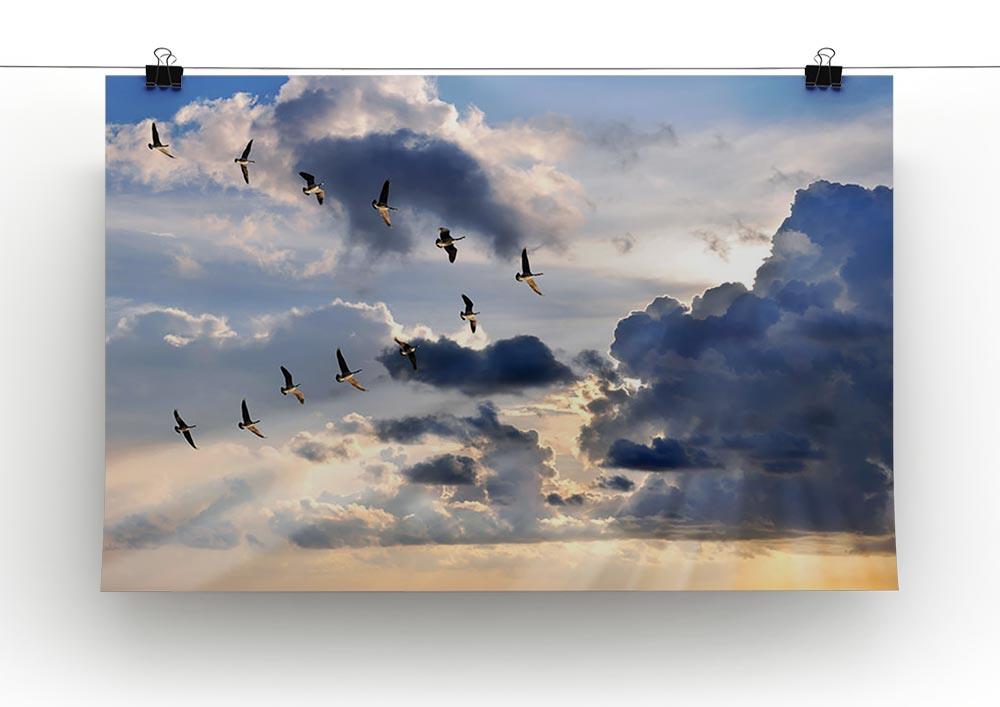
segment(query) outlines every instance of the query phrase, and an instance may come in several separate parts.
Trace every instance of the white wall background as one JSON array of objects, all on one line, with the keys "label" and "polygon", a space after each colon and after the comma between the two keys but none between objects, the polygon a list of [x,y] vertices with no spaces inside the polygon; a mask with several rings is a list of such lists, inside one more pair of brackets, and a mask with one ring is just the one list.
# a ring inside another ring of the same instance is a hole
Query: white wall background
[{"label": "white wall background", "polygon": [[[998,204],[1000,200],[1000,70],[897,72],[895,87],[896,508],[901,592],[895,593],[424,595],[229,595],[99,594],[103,492],[103,73],[0,70],[0,362],[6,378],[0,416],[0,701],[4,704],[211,704],[506,703],[666,703],[707,705],[996,704],[998,469],[996,461]],[[14,3],[5,7],[0,36],[0,63],[144,64],[152,47],[167,43],[185,64],[457,66],[803,65],[820,45],[834,44],[845,64],[1000,63],[988,5],[956,1],[894,7],[867,2],[597,3],[475,2],[282,3],[246,1],[237,3],[180,2]]]}]

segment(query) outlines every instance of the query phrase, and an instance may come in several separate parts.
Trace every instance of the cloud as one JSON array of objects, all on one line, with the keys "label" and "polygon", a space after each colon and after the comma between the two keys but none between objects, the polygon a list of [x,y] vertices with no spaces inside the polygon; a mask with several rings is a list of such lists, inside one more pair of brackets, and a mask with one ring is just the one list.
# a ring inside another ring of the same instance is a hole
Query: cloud
[{"label": "cloud", "polygon": [[[729,279],[744,275],[743,246],[758,248],[763,241],[743,241],[719,224],[733,220],[769,226],[784,216],[789,189],[807,184],[815,174],[871,185],[891,181],[891,110],[877,107],[821,124],[806,119],[771,123],[746,115],[725,126],[729,149],[717,149],[719,127],[711,124],[679,141],[668,125],[597,120],[584,109],[568,115],[494,121],[475,106],[461,107],[442,99],[434,77],[407,76],[353,77],[302,76],[289,78],[275,100],[238,93],[227,98],[194,101],[173,115],[156,116],[162,133],[179,153],[175,161],[148,151],[149,121],[108,127],[109,225],[161,232],[167,222],[178,243],[189,244],[206,280],[216,281],[215,263],[238,260],[259,270],[288,279],[340,278],[366,282],[365,271],[401,263],[400,253],[423,254],[441,224],[433,183],[416,183],[371,160],[360,163],[365,178],[329,179],[329,209],[302,195],[297,171],[330,146],[352,146],[352,151],[396,146],[406,151],[406,171],[424,159],[424,145],[440,146],[426,152],[429,160],[464,154],[488,187],[484,216],[468,224],[470,243],[482,243],[481,256],[495,257],[493,245],[508,249],[511,224],[528,244],[558,249],[573,244],[565,253],[580,262],[625,277],[663,277],[663,267],[653,255],[663,249],[687,248],[691,232],[703,228],[731,241]],[[240,217],[249,209],[278,213],[286,224],[280,234],[246,241],[241,230],[218,239],[200,231],[188,214],[208,212]],[[384,177],[391,177],[402,208],[395,229],[386,229],[368,204]],[[683,259],[689,283],[717,278],[718,263],[710,251]],[[250,136],[255,139],[252,184],[247,188],[232,160]],[[616,258],[607,258],[606,245],[614,233],[633,233],[636,247]],[[466,205],[448,203],[447,218],[466,219]],[[134,195],[160,191],[145,201],[116,199],[119,193]],[[374,248],[358,247],[357,223]],[[773,165],[791,181],[772,183]],[[627,185],[622,181],[622,163],[628,164]]]},{"label": "cloud", "polygon": [[467,456],[458,456],[451,454],[442,454],[403,470],[403,474],[410,482],[415,483],[438,485],[466,485],[475,484],[477,480],[477,464],[475,460]]},{"label": "cloud", "polygon": [[[576,143],[572,131],[557,121],[543,119],[490,126],[482,112],[472,108],[464,114],[438,97],[434,78],[418,76],[290,77],[272,103],[241,92],[227,98],[192,101],[172,116],[159,116],[158,129],[178,159],[159,159],[147,149],[151,121],[107,127],[107,166],[110,191],[122,189],[135,182],[162,191],[212,188],[249,190],[270,209],[301,220],[297,232],[328,235],[334,229],[344,250],[362,245],[367,258],[386,252],[407,253],[423,238],[434,239],[435,231],[421,231],[439,223],[479,234],[495,254],[505,259],[517,253],[527,232],[533,240],[557,246],[566,232],[582,223],[583,192],[579,183],[557,167],[559,158]],[[305,276],[316,276],[317,265],[292,261],[295,252],[234,239],[231,245],[266,267],[282,267]],[[401,208],[390,231],[369,205],[386,177],[393,181],[391,200]],[[250,186],[244,189],[231,157],[253,136],[255,157]],[[302,195],[299,171],[311,172],[326,184],[328,203],[323,209]]]},{"label": "cloud", "polygon": [[709,316],[724,316],[734,301],[748,292],[746,286],[738,282],[729,282],[709,289],[693,298],[690,309],[690,316],[699,319],[703,319]]},{"label": "cloud", "polygon": [[310,548],[372,545],[484,543],[538,541],[552,535],[542,522],[553,515],[542,493],[542,485],[556,476],[553,451],[541,444],[537,433],[500,422],[496,407],[484,402],[472,416],[444,414],[373,420],[373,437],[380,442],[419,444],[431,436],[458,444],[462,453],[442,453],[402,469],[402,477],[409,482],[344,497],[328,496],[295,504],[281,503],[272,513],[270,526],[298,546]]},{"label": "cloud", "polygon": [[605,466],[626,468],[644,471],[672,471],[710,468],[719,466],[705,451],[688,445],[682,445],[678,440],[655,437],[649,446],[640,444],[624,439],[615,440],[611,445],[603,462]]},{"label": "cloud", "polygon": [[556,506],[583,506],[587,501],[587,497],[581,493],[575,493],[565,496],[557,492],[553,492],[546,495],[546,501],[549,505]]},{"label": "cloud", "polygon": [[759,267],[752,289],[730,282],[708,290],[688,306],[664,296],[619,321],[609,352],[618,362],[617,375],[641,381],[637,389],[626,391],[610,388],[589,406],[591,421],[580,430],[579,444],[588,458],[607,465],[647,471],[677,471],[670,481],[647,479],[617,516],[630,533],[679,534],[710,526],[727,536],[832,531],[880,534],[892,531],[892,192],[888,189],[818,182],[797,192],[791,213],[774,235],[771,253]]},{"label": "cloud", "polygon": [[[374,357],[393,337],[430,332],[426,327],[407,328],[398,323],[384,303],[351,302],[339,299],[311,308],[294,308],[273,314],[255,316],[241,324],[238,332],[225,317],[211,312],[195,313],[154,304],[112,307],[107,347],[109,424],[122,439],[134,434],[140,439],[157,438],[165,415],[174,407],[191,411],[193,422],[215,420],[236,422],[242,396],[264,421],[265,434],[275,415],[288,413],[295,400],[277,394],[283,380],[278,366],[287,366],[305,393],[306,407],[346,397],[349,391],[333,382],[336,365],[335,350],[340,346],[353,366],[364,369],[362,379],[376,389],[373,379],[380,369]],[[315,437],[303,435],[293,440],[293,453],[316,462],[328,461],[352,451],[328,430]]]},{"label": "cloud", "polygon": [[[439,97],[433,77],[295,77],[272,104],[245,94],[187,105],[177,115],[156,117],[179,157],[172,161],[147,151],[148,122],[109,127],[109,279],[108,390],[110,443],[159,440],[170,431],[170,408],[178,404],[208,434],[219,419],[233,435],[239,396],[246,394],[280,454],[292,469],[358,458],[357,477],[375,485],[360,492],[301,499],[298,485],[274,490],[267,506],[272,531],[305,548],[432,543],[531,542],[555,538],[757,536],[891,527],[891,438],[885,423],[891,392],[891,250],[883,207],[817,187],[800,193],[752,287],[728,281],[683,304],[692,290],[676,290],[619,322],[609,356],[588,349],[567,363],[580,346],[605,348],[606,326],[590,327],[591,339],[509,337],[475,350],[470,340],[438,338],[427,326],[402,326],[366,286],[407,316],[441,309],[392,297],[429,296],[432,277],[478,277],[476,270],[413,268],[441,224],[470,233],[459,264],[517,251],[520,244],[558,247],[574,235],[565,266],[576,282],[591,282],[603,307],[592,318],[623,315],[633,303],[650,299],[641,277],[702,283],[743,278],[747,252],[758,258],[787,209],[790,185],[804,186],[816,172],[873,184],[889,178],[891,123],[886,112],[827,124],[727,125],[723,145],[714,126],[678,139],[671,126],[579,125],[555,116],[493,124],[474,106],[462,110]],[[569,480],[560,482],[546,421],[537,432],[501,422],[525,417],[487,405],[468,415],[473,397],[566,385],[582,391],[572,413],[590,415]],[[223,544],[239,541],[232,510],[179,532],[213,500],[214,489],[188,508],[139,512],[118,527],[120,541]],[[366,413],[335,429],[303,430],[300,416],[332,403]],[[334,348],[342,346],[373,392],[365,396],[331,382]],[[397,225],[387,230],[369,204],[383,178],[392,177]],[[297,171],[314,162],[330,193],[326,208],[303,196]],[[277,394],[279,362],[290,367],[307,395],[305,408]],[[231,160],[251,135],[258,163],[246,188]],[[731,258],[725,264],[690,240],[698,227],[713,231]],[[431,469],[474,481],[458,484],[406,483],[410,472]],[[394,333],[419,344],[417,373],[390,343]],[[679,272],[650,256],[672,243],[687,247]],[[634,479],[600,467],[612,461],[634,464]],[[378,461],[361,445],[391,440]],[[380,420],[386,409],[431,413]],[[331,289],[368,302],[329,301]],[[714,465],[689,474],[700,454]],[[131,236],[166,229],[170,237]],[[513,310],[498,328],[520,321]]]},{"label": "cloud", "polygon": [[600,475],[594,482],[595,487],[609,490],[627,492],[632,491],[635,487],[635,482],[628,477],[621,474],[613,475]]},{"label": "cloud", "polygon": [[238,337],[238,333],[231,328],[226,317],[208,313],[194,314],[177,307],[166,307],[153,304],[134,306],[127,306],[118,312],[114,326],[107,336],[108,342],[128,336],[141,337],[154,330],[166,344],[175,347],[182,347],[199,340],[218,344]]},{"label": "cloud", "polygon": [[[825,459],[825,454],[815,448],[809,438],[790,434],[782,430],[770,430],[764,433],[745,436],[739,435],[722,438],[720,448],[738,451],[745,459],[759,467],[763,471],[775,473],[794,473],[804,471],[809,460]],[[827,418],[831,423],[833,418]]]},{"label": "cloud", "polygon": [[771,170],[771,174],[768,178],[768,183],[774,187],[784,190],[791,188],[803,187],[819,179],[818,175],[808,171],[800,169],[784,171],[772,165]]},{"label": "cloud", "polygon": [[281,503],[272,512],[269,522],[270,527],[280,534],[285,535],[298,547],[313,549],[323,548],[356,547],[380,544],[380,534],[393,527],[396,521],[393,515],[383,510],[354,504],[342,505],[305,499],[297,503]]},{"label": "cloud", "polygon": [[417,347],[418,369],[414,372],[409,361],[398,354],[398,349],[385,349],[378,358],[394,379],[421,382],[435,387],[456,389],[470,396],[502,392],[521,393],[525,388],[572,382],[576,378],[570,368],[557,360],[550,349],[537,336],[521,335],[497,341],[479,350],[464,347],[453,341],[442,337],[435,341],[419,339],[413,342]]},{"label": "cloud", "polygon": [[346,461],[357,455],[357,450],[351,438],[343,438],[335,440],[328,440],[306,431],[298,432],[289,442],[288,446],[292,453],[301,458],[314,463],[324,463],[330,461]]},{"label": "cloud", "polygon": [[[204,549],[229,549],[239,544],[243,535],[232,522],[224,517],[228,512],[253,501],[253,492],[249,483],[241,478],[230,477],[209,486],[190,490],[173,504],[153,511],[133,513],[105,529],[105,548],[109,550],[151,548],[172,544]],[[211,499],[206,503],[203,497],[207,495]]]},{"label": "cloud", "polygon": [[[378,351],[391,377],[449,390],[511,393],[532,385],[588,386],[580,409],[590,418],[577,440],[585,462],[644,473],[641,483],[618,473],[568,483],[559,479],[555,454],[536,432],[503,422],[496,406],[484,404],[468,415],[445,412],[387,418],[352,415],[318,431],[300,431],[274,451],[318,463],[344,460],[370,445],[386,445],[381,462],[359,464],[377,483],[358,493],[273,502],[266,511],[270,529],[298,547],[324,548],[433,543],[527,543],[554,539],[645,538],[777,538],[817,532],[891,533],[891,191],[819,183],[798,194],[790,216],[780,228],[751,288],[735,282],[708,289],[688,306],[665,295],[618,321],[608,355],[585,349],[572,360],[576,374],[535,337],[514,337],[473,351],[445,339],[415,336],[421,369],[415,378],[407,361],[385,343],[404,331],[385,304],[335,300],[323,306],[258,317],[234,329],[223,316],[154,306],[113,303],[108,349],[110,414],[118,416],[121,395],[130,399],[129,418],[148,408],[162,428],[165,401],[184,389],[199,421],[237,413],[231,402],[215,412],[216,395],[195,384],[204,377],[222,388],[257,391],[262,385],[280,408],[276,362],[285,362],[303,383],[309,403],[344,392],[328,383],[334,345],[346,345],[351,351]],[[152,547],[167,543],[220,548],[243,542],[245,533],[212,498],[187,506],[134,513],[108,528],[110,547]],[[170,334],[191,339],[178,348],[163,339]],[[627,493],[584,493],[579,487]],[[267,404],[253,407],[271,420]],[[451,378],[457,370],[474,384]],[[361,357],[355,365],[373,370]]]},{"label": "cloud", "polygon": [[720,233],[717,229],[701,228],[693,230],[692,234],[705,243],[705,251],[713,253],[723,260],[728,262],[736,244],[762,245],[770,242],[771,236],[763,231],[747,225],[740,219],[736,217],[735,224],[726,228],[727,233]]},{"label": "cloud", "polygon": [[746,243],[769,244],[771,239],[770,235],[761,229],[755,228],[743,223],[741,219],[736,219],[736,226],[737,236],[740,241]]},{"label": "cloud", "polygon": [[650,131],[637,130],[630,124],[619,121],[611,121],[594,126],[582,136],[589,144],[612,153],[622,169],[627,169],[639,161],[641,156],[649,147],[659,145],[671,147],[677,147],[679,143],[675,130],[670,124],[662,123]]},{"label": "cloud", "polygon": [[610,240],[620,255],[625,255],[632,251],[635,245],[635,238],[631,233],[627,232],[625,234],[613,236]]},{"label": "cloud", "polygon": [[694,231],[694,235],[705,243],[705,247],[707,251],[714,253],[724,260],[728,260],[732,247],[726,239],[715,231],[707,229],[698,229]]},{"label": "cloud", "polygon": [[[489,176],[477,160],[455,143],[406,130],[386,134],[379,133],[357,138],[326,139],[310,143],[301,152],[297,166],[329,184],[330,195],[342,204],[347,213],[352,242],[361,243],[367,252],[397,251],[408,252],[421,237],[430,242],[436,236],[433,231],[421,234],[414,229],[411,215],[418,209],[429,213],[439,222],[455,229],[483,233],[494,253],[501,257],[511,257],[522,248],[523,234],[531,231],[531,224],[522,218],[520,211],[501,201],[491,185]],[[383,180],[391,177],[390,202],[401,210],[393,214],[394,226],[388,229],[369,204],[377,196]]]}]

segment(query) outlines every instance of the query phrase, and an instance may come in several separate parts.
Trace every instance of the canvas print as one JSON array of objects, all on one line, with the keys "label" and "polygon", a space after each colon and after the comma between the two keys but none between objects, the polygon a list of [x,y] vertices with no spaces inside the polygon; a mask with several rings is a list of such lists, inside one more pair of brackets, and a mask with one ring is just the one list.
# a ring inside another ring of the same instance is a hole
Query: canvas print
[{"label": "canvas print", "polygon": [[110,76],[106,82],[107,459],[102,581],[105,590],[300,590],[895,589],[892,414],[892,85],[889,76],[847,77],[841,91],[808,91],[801,76],[339,75],[185,77],[182,91],[144,90],[142,77]]}]

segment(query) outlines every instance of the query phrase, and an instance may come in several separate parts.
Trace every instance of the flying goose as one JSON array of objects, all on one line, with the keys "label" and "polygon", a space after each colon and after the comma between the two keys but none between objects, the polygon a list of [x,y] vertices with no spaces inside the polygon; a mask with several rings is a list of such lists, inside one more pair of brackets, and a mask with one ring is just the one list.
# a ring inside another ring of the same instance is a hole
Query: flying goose
[{"label": "flying goose", "polygon": [[464,294],[461,295],[465,305],[465,311],[460,313],[460,318],[465,321],[468,321],[470,325],[472,333],[476,333],[477,323],[477,315],[480,313],[473,311],[473,302]]},{"label": "flying goose", "polygon": [[436,246],[445,250],[448,255],[449,262],[454,263],[458,252],[454,244],[456,241],[464,239],[465,236],[455,238],[451,236],[449,228],[439,227],[439,236],[435,242]]},{"label": "flying goose", "polygon": [[339,347],[336,352],[340,373],[335,376],[337,383],[347,381],[354,387],[361,391],[367,390],[359,384],[354,376],[362,370],[360,369],[353,371],[350,370],[344,357]]},{"label": "flying goose", "polygon": [[305,400],[299,385],[294,383],[291,373],[283,365],[279,367],[283,375],[285,384],[285,385],[279,389],[282,395],[286,395],[291,394],[299,400],[300,404],[304,404]]},{"label": "flying goose", "polygon": [[378,211],[382,219],[388,227],[392,226],[390,218],[389,211],[398,210],[394,207],[388,205],[389,195],[390,180],[386,179],[383,183],[380,194],[377,200],[372,200],[371,204],[374,209]]},{"label": "flying goose", "polygon": [[238,423],[239,430],[245,429],[251,432],[261,438],[266,438],[255,425],[260,424],[260,420],[255,421],[251,419],[245,398],[243,399],[241,408],[242,414],[242,421]]},{"label": "flying goose", "polygon": [[152,124],[152,142],[147,145],[150,150],[156,150],[171,158],[176,158],[166,149],[170,146],[161,143],[155,121]]},{"label": "flying goose", "polygon": [[242,154],[239,158],[234,159],[235,163],[239,164],[245,181],[248,185],[249,183],[248,164],[252,164],[256,161],[248,159],[253,142],[252,138],[247,144]]},{"label": "flying goose", "polygon": [[413,346],[409,343],[401,340],[398,338],[394,337],[394,340],[400,348],[400,355],[408,357],[412,365],[414,370],[417,370],[417,365],[415,353],[417,347]]},{"label": "flying goose", "polygon": [[302,188],[303,193],[307,194],[315,194],[320,205],[323,204],[325,193],[322,183],[316,183],[314,175],[304,172],[299,172],[300,176],[307,182],[306,186]]},{"label": "flying goose", "polygon": [[534,278],[543,275],[543,273],[532,273],[530,267],[526,248],[523,248],[521,256],[521,271],[515,275],[515,279],[519,282],[526,282],[533,291],[539,295],[543,295],[535,282]]},{"label": "flying goose", "polygon": [[187,425],[180,416],[176,408],[173,413],[176,423],[174,428],[176,432],[183,435],[192,448],[198,449],[197,448],[194,442],[190,431],[196,427],[196,425]]}]

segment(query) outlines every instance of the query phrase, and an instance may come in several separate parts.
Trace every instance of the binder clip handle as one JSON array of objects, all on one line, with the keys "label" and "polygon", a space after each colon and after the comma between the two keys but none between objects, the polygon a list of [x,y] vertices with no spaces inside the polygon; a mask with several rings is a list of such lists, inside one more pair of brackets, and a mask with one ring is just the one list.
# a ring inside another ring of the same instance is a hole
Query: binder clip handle
[{"label": "binder clip handle", "polygon": [[155,65],[146,64],[146,89],[158,88],[167,88],[180,89],[184,68],[176,65],[177,58],[169,48],[159,47],[152,52],[157,61]]},{"label": "binder clip handle", "polygon": [[836,51],[832,48],[828,47],[824,47],[817,50],[814,60],[821,66],[825,65],[828,66],[832,65],[832,61],[836,54]]},{"label": "binder clip handle", "polygon": [[814,56],[814,64],[805,66],[805,86],[809,89],[818,87],[822,89],[831,88],[837,89],[841,88],[843,67],[831,65],[837,51],[830,47],[821,47]]}]

